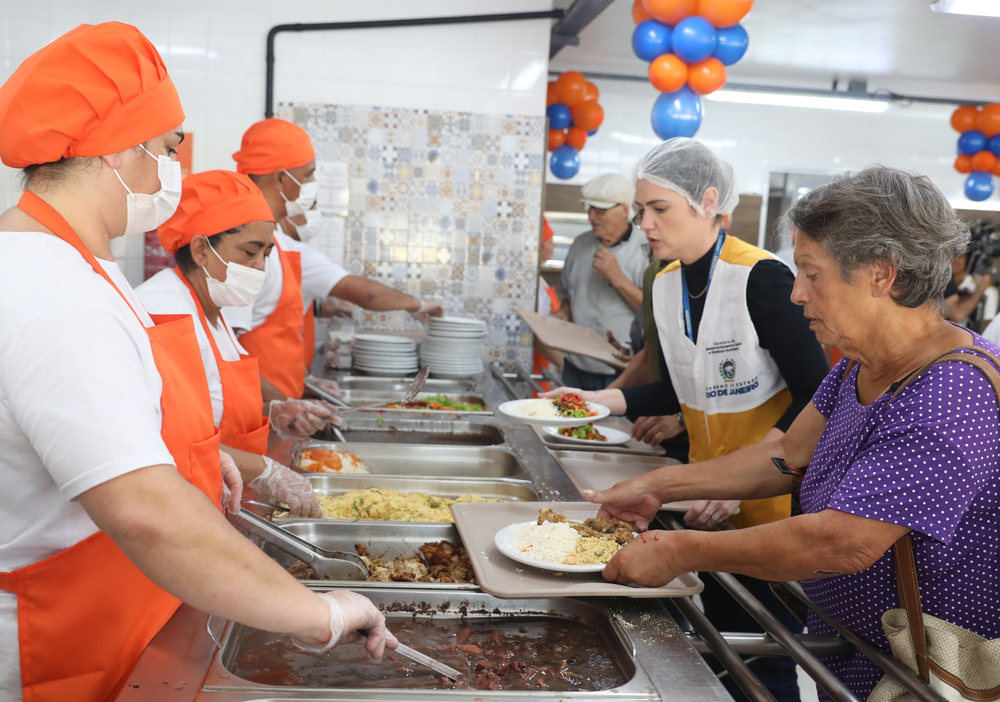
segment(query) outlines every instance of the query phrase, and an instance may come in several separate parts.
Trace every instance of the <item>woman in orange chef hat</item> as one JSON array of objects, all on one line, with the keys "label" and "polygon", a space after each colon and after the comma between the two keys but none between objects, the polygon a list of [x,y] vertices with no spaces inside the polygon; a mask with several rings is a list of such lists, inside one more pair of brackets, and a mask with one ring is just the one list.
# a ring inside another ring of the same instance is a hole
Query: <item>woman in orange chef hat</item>
[{"label": "woman in orange chef hat", "polygon": [[136,298],[111,255],[110,239],[155,229],[173,214],[181,194],[180,171],[174,159],[184,117],[177,93],[155,48],[136,28],[118,23],[80,26],[29,57],[0,89],[0,161],[24,170],[25,192],[16,206],[0,215],[5,254],[0,261],[0,481],[6,493],[0,512],[0,700],[100,701],[115,696],[144,647],[184,600],[202,610],[261,629],[292,634],[301,646],[326,650],[362,627],[372,627],[366,646],[374,656],[395,639],[384,630],[384,619],[366,598],[341,590],[327,595],[310,592],[230,526],[220,512],[238,504],[241,483],[234,465],[220,465],[219,440],[191,317],[150,318]]},{"label": "woman in orange chef hat", "polygon": [[274,221],[269,207],[259,190],[245,175],[219,170],[189,175],[183,182],[181,199],[176,213],[156,231],[163,247],[176,258],[176,267],[161,271],[135,289],[138,297],[150,314],[191,314],[195,320],[195,330],[211,397],[214,423],[220,428],[223,450],[232,455],[245,481],[265,500],[288,504],[294,514],[321,518],[322,512],[308,480],[265,455],[271,425],[283,436],[308,437],[334,419],[335,408],[325,403],[303,400],[271,401],[268,408],[271,424],[264,416],[258,361],[244,350],[222,312],[224,306],[242,307],[251,303],[263,284],[266,258],[273,246]]}]

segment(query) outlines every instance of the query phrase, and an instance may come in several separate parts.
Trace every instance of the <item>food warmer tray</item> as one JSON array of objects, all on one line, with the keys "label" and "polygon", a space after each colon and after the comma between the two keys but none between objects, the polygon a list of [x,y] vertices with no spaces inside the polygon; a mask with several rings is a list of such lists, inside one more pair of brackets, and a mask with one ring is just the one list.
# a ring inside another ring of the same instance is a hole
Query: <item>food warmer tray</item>
[{"label": "food warmer tray", "polygon": [[[504,444],[507,440],[500,427],[492,424],[439,417],[409,417],[401,414],[372,416],[372,413],[349,413],[342,415],[342,425],[338,428],[348,442],[445,445],[454,446],[492,446]],[[315,440],[330,441],[340,441],[334,432],[327,428],[313,436]]]},{"label": "food warmer tray", "polygon": [[[465,415],[493,415],[486,402],[480,395],[468,394],[433,392],[419,392],[413,401],[422,401],[439,394],[443,394],[450,399],[460,403],[481,405],[486,409],[478,410],[444,409],[440,410],[421,408],[397,408],[377,407],[370,411],[388,412],[392,413],[396,412]],[[363,405],[371,403],[380,403],[396,401],[400,399],[400,393],[396,391],[370,390],[342,390],[340,399],[359,409],[364,410]]]},{"label": "food warmer tray", "polygon": [[537,520],[540,508],[551,508],[576,521],[596,516],[598,506],[590,503],[556,502],[537,502],[533,503],[459,503],[452,506],[456,526],[469,553],[473,568],[482,590],[501,598],[605,596],[609,597],[656,598],[682,597],[697,594],[703,590],[703,582],[693,573],[683,574],[666,585],[654,588],[627,586],[605,581],[599,573],[563,573],[557,576],[554,571],[544,570],[516,562],[503,555],[495,546],[494,539],[500,530],[512,524]]},{"label": "food warmer tray", "polygon": [[[433,478],[509,478],[525,475],[525,470],[516,456],[509,450],[489,447],[445,446],[385,443],[337,443],[310,441],[302,444],[301,451],[295,454],[292,466],[297,466],[300,452],[311,449],[324,449],[350,453],[365,462],[369,475]],[[364,475],[360,474],[341,474],[346,475]]]},{"label": "food warmer tray", "polygon": [[[409,389],[413,378],[403,378],[364,376],[347,375],[336,378],[337,383],[343,391],[366,391],[370,390],[386,392],[402,393]],[[426,392],[433,394],[468,394],[476,392],[476,387],[474,382],[466,380],[449,380],[429,378],[423,386]]]},{"label": "food warmer tray", "polygon": [[[535,690],[522,692],[446,689],[373,688],[362,683],[347,687],[291,687],[261,684],[239,677],[232,672],[241,656],[255,656],[264,650],[261,643],[284,640],[283,635],[265,634],[238,624],[228,623],[220,639],[222,647],[214,656],[202,689],[206,692],[243,691],[270,692],[270,699],[301,698],[296,694],[311,693],[325,700],[376,700],[388,702],[412,700],[481,700],[486,699],[539,700],[617,700],[621,702],[641,702],[661,699],[649,673],[638,659],[633,634],[602,604],[569,599],[500,600],[484,593],[432,591],[428,589],[403,592],[395,590],[365,590],[365,595],[385,611],[390,629],[394,620],[431,617],[436,622],[453,620],[456,631],[466,626],[462,621],[489,619],[493,621],[514,618],[576,621],[590,628],[604,653],[614,661],[625,682],[608,690],[553,691]],[[346,645],[326,654],[334,660],[334,672],[349,678],[351,672],[342,669],[352,666],[351,659],[357,661],[355,673],[361,677],[372,664],[363,661],[364,655]],[[403,641],[424,653],[437,657],[435,649],[422,647],[421,641]],[[425,675],[432,679],[438,677],[432,672],[414,671],[412,679]]]},{"label": "food warmer tray", "polygon": [[[463,544],[455,526],[449,523],[356,522],[328,521],[305,519],[300,521],[286,520],[280,525],[286,530],[322,548],[332,551],[345,551],[356,553],[356,544],[365,544],[373,558],[382,555],[387,559],[404,558],[419,555],[419,546],[431,542],[448,541],[457,546]],[[448,590],[479,590],[478,585],[466,583],[389,582],[381,581],[334,581],[323,579],[319,580],[301,580],[304,584],[315,586],[327,586],[338,584],[354,589],[374,588]],[[291,565],[296,559],[273,545],[263,542],[262,549],[284,567]]]}]

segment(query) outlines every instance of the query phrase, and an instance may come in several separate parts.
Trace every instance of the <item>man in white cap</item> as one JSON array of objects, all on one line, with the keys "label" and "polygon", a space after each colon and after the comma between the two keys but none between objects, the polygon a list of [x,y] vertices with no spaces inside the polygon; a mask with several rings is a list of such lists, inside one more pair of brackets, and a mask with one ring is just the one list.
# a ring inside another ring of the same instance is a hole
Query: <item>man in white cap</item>
[{"label": "man in white cap", "polygon": [[[556,316],[592,328],[603,337],[609,331],[618,339],[627,339],[631,322],[642,301],[641,283],[644,270],[648,263],[648,251],[644,236],[632,228],[630,220],[631,205],[634,199],[634,188],[630,180],[618,174],[605,174],[594,179],[582,186],[581,199],[593,229],[576,237],[568,253],[561,279],[566,296]],[[603,390],[616,376],[615,369],[594,359],[574,354],[566,354],[562,376],[564,385],[587,390]]]}]

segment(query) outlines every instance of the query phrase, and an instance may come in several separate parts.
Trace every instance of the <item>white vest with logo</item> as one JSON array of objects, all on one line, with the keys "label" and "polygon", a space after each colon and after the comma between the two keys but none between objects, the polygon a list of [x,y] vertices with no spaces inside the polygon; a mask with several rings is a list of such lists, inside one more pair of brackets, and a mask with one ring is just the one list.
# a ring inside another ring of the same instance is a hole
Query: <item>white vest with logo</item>
[{"label": "white vest with logo", "polygon": [[[755,262],[773,257],[767,252],[731,236],[727,236],[712,276],[695,344],[685,332],[680,263],[676,260],[661,271],[654,282],[652,291],[653,311],[662,350],[673,386],[681,405],[689,435],[691,462],[701,461],[725,455],[758,442],[775,424],[791,403],[791,395],[769,352],[761,347],[747,305],[747,282]],[[741,506],[741,513],[729,520],[738,526],[766,523],[789,515],[789,501],[787,497],[745,501]]]}]

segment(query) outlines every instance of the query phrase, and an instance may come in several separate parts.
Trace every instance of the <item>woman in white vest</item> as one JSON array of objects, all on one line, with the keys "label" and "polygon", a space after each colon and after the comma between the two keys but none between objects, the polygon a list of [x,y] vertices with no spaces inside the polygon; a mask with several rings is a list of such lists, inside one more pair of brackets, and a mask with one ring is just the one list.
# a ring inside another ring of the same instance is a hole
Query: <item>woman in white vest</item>
[{"label": "woman in white vest", "polygon": [[[662,415],[679,413],[688,429],[691,463],[722,456],[786,430],[809,401],[828,371],[825,357],[800,308],[790,301],[794,277],[789,267],[769,253],[726,234],[721,228],[721,212],[733,212],[738,195],[733,178],[727,178],[722,160],[701,143],[687,138],[674,138],[657,146],[635,165],[637,226],[645,233],[655,259],[672,260],[656,277],[652,290],[653,311],[661,349],[661,381],[637,387],[582,393],[585,398],[609,406],[613,414]],[[732,526],[755,526],[790,516],[790,500],[787,496],[747,501],[697,500],[684,519],[695,528],[712,528],[732,515]],[[798,700],[794,663],[789,659],[760,659],[751,666],[777,700]],[[706,578],[706,612],[718,628],[730,631],[760,630],[726,594],[713,592],[714,580]],[[791,626],[797,626],[763,582],[744,577],[744,584]]]}]

